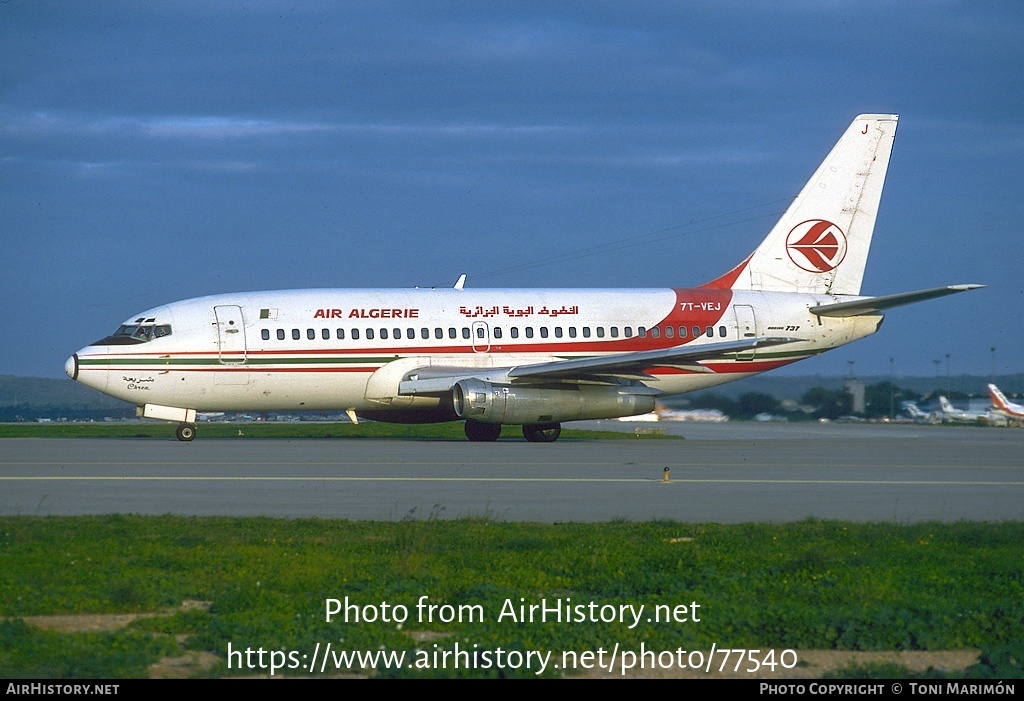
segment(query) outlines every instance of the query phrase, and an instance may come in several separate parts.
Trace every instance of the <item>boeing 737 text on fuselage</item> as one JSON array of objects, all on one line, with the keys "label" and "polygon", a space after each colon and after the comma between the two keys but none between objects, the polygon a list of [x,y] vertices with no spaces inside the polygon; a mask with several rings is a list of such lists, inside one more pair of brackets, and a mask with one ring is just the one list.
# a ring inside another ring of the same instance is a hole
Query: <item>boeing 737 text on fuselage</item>
[{"label": "boeing 737 text on fuselage", "polygon": [[193,439],[197,412],[343,410],[352,417],[406,423],[463,420],[469,440],[496,441],[503,424],[521,425],[526,440],[548,442],[558,438],[561,422],[646,414],[654,409],[656,398],[702,389],[777,368],[870,335],[879,329],[885,309],[980,287],[957,285],[877,297],[861,296],[861,284],[897,123],[896,114],[859,115],[758,248],[729,273],[695,288],[641,289],[466,289],[463,278],[451,289],[318,289],[221,294],[171,303],[134,315],[109,336],[76,352],[66,363],[66,374],[83,384],[138,406],[141,416],[177,422],[179,440]]}]

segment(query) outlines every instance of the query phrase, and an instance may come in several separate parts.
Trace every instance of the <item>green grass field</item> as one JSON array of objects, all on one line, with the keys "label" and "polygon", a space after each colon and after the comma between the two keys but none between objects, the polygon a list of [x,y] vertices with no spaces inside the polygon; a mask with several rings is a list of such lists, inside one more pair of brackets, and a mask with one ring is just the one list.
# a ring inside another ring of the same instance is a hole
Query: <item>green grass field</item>
[{"label": "green grass field", "polygon": [[[397,522],[117,516],[113,517],[0,517],[0,676],[15,678],[142,678],[157,660],[205,652],[218,656],[214,666],[191,673],[205,677],[257,674],[253,669],[227,669],[227,647],[311,655],[319,642],[336,650],[402,651],[411,656],[454,649],[572,652],[602,649],[709,650],[711,646],[748,649],[935,650],[980,648],[985,662],[967,671],[971,676],[1020,677],[1024,623],[1024,524],[856,524],[816,521],[779,525],[687,525],[671,522],[543,525],[475,519],[447,520],[435,512]],[[637,625],[618,622],[523,622],[500,613],[546,600],[550,604],[645,607]],[[43,630],[30,623],[36,615],[163,613],[108,632]],[[534,676],[535,669],[437,670],[379,667],[362,672],[376,676]],[[325,619],[328,599],[356,604],[361,620]],[[436,607],[433,621],[419,619],[417,605],[422,600]],[[280,668],[276,675],[311,676],[309,670]],[[656,610],[677,620],[646,620]],[[548,666],[545,677],[561,674]],[[397,621],[402,605],[408,617]]]}]

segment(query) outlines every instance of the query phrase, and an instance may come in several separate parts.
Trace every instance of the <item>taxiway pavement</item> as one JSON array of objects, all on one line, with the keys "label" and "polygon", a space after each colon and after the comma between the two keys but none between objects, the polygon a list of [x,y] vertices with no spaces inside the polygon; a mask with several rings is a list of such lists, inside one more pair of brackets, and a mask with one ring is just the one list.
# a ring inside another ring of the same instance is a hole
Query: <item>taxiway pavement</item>
[{"label": "taxiway pavement", "polygon": [[[626,432],[622,440],[472,443],[463,441],[202,439],[190,443],[153,439],[0,439],[0,515],[71,515],[116,513],[335,518],[365,520],[483,517],[505,521],[578,522],[666,519],[698,523],[785,522],[809,518],[895,522],[1024,520],[1024,431],[1011,429],[893,425],[659,423],[656,429],[681,433],[687,440],[640,440]],[[590,421],[578,427],[651,430],[651,425]]]}]

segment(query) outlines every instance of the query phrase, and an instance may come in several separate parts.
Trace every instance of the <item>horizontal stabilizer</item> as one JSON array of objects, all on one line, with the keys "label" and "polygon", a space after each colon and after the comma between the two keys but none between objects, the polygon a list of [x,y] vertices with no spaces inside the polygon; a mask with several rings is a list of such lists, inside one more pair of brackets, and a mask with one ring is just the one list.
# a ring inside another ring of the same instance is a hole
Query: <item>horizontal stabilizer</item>
[{"label": "horizontal stabilizer", "polygon": [[814,306],[809,308],[810,312],[819,316],[838,317],[847,317],[873,314],[887,309],[984,287],[978,284],[963,284],[877,297],[866,298],[853,301]]}]

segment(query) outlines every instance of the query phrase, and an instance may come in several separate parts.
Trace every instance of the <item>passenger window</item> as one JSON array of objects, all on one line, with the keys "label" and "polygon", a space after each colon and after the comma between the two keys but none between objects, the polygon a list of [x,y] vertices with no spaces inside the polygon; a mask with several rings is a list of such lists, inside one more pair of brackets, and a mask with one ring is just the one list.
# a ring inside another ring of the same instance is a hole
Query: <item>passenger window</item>
[{"label": "passenger window", "polygon": [[267,329],[263,329],[261,332],[261,336],[263,340],[269,340],[270,338],[270,331]]},{"label": "passenger window", "polygon": [[710,326],[706,326],[706,335],[710,338],[714,336],[714,327]]},{"label": "passenger window", "polygon": [[443,329],[439,327],[436,327],[435,330],[434,334],[436,339],[443,339]]},{"label": "passenger window", "polygon": [[388,339],[388,329],[386,328],[381,328],[380,331],[380,337],[383,341],[384,340]]},{"label": "passenger window", "polygon": [[457,330],[453,327],[449,327],[448,331],[448,335],[450,339],[456,339],[457,337]]},{"label": "passenger window", "polygon": [[484,339],[485,337],[485,332],[483,327],[477,327],[476,331],[476,335],[478,339]]},{"label": "passenger window", "polygon": [[467,327],[462,327],[462,338],[465,339],[470,339],[470,329]]},{"label": "passenger window", "polygon": [[687,327],[683,326],[679,326],[678,331],[679,338],[686,338],[687,336]]},{"label": "passenger window", "polygon": [[[393,328],[393,333],[392,338],[399,340],[402,338],[402,330],[399,328]],[[410,338],[413,337],[410,329]]]},{"label": "passenger window", "polygon": [[343,328],[338,328],[336,332],[336,337],[340,340],[344,340],[345,338],[345,332]]},{"label": "passenger window", "polygon": [[576,338],[577,336],[577,331],[576,327],[569,327],[568,332],[570,338]]},{"label": "passenger window", "polygon": [[647,336],[647,330],[645,327],[641,326],[642,327],[638,327],[638,333],[639,337],[644,338],[648,337]]},{"label": "passenger window", "polygon": [[652,327],[650,330],[651,336],[654,338],[660,338],[661,332],[661,331],[660,327]]},{"label": "passenger window", "polygon": [[597,336],[598,338],[602,338],[605,336],[605,332],[604,327],[597,327],[596,332],[597,330]]},{"label": "passenger window", "polygon": [[541,327],[540,330],[540,336],[543,338],[548,338],[549,334],[549,329],[546,327]]},{"label": "passenger window", "polygon": [[700,328],[696,326],[692,326],[692,333],[694,338],[699,338],[701,334],[700,332]]},{"label": "passenger window", "polygon": [[525,336],[528,338],[533,338],[534,334],[533,328],[531,327],[526,327],[525,330]]},{"label": "passenger window", "polygon": [[667,326],[665,330],[665,334],[666,338],[673,338],[674,334],[674,328],[670,326]]},{"label": "passenger window", "polygon": [[624,328],[624,334],[625,338],[631,338],[633,334],[632,332],[632,328],[628,326]]},{"label": "passenger window", "polygon": [[492,331],[493,337],[496,339],[501,339],[502,337],[502,331],[501,327],[494,327]]},{"label": "passenger window", "polygon": [[421,338],[425,340],[429,339],[430,336],[429,329],[425,327],[421,328]]},{"label": "passenger window", "polygon": [[515,339],[519,337],[519,328],[517,327],[512,327],[510,330],[511,338]]},{"label": "passenger window", "polygon": [[562,338],[563,336],[563,329],[560,327],[555,327],[554,332],[555,337],[558,338]]},{"label": "passenger window", "polygon": [[619,331],[618,327],[611,327],[610,331],[611,333],[611,337],[616,339],[619,335]]},{"label": "passenger window", "polygon": [[316,334],[314,329],[307,329],[307,339],[309,340],[313,340],[316,338]]},{"label": "passenger window", "polygon": [[292,332],[292,339],[295,340],[299,340],[301,337],[301,332],[297,329],[293,329]]},{"label": "passenger window", "polygon": [[285,340],[286,335],[284,329],[278,329],[276,334],[278,340]]},{"label": "passenger window", "polygon": [[727,330],[725,326],[724,325],[719,327],[719,336],[723,338],[725,338],[727,334]]},{"label": "passenger window", "polygon": [[330,330],[326,328],[322,329],[322,338],[325,340],[330,340],[331,336]]},{"label": "passenger window", "polygon": [[371,327],[365,330],[366,337],[369,341],[374,339],[374,331]]},{"label": "passenger window", "polygon": [[352,329],[351,332],[351,337],[353,340],[357,340],[360,338],[360,334],[359,329]]},{"label": "passenger window", "polygon": [[582,330],[582,336],[585,338],[590,338],[591,334],[591,331],[589,327],[583,327]]}]

